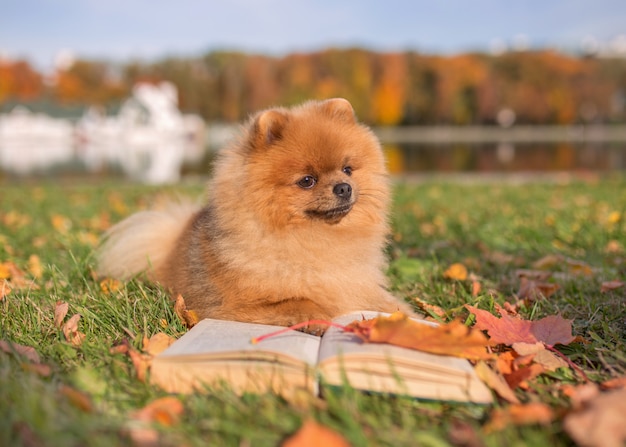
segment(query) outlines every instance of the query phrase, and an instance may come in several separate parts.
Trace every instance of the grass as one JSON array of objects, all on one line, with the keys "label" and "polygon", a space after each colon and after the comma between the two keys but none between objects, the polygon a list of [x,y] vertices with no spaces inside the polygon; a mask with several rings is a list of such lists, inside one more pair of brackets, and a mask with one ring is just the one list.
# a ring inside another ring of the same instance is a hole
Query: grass
[{"label": "grass", "polygon": [[[184,331],[163,289],[134,280],[113,291],[104,290],[92,276],[93,250],[101,232],[112,223],[171,194],[202,195],[200,183],[165,188],[113,183],[5,183],[0,186],[0,263],[12,262],[33,281],[32,285],[14,288],[0,303],[0,339],[34,347],[51,370],[49,374],[37,373],[18,355],[0,352],[0,445],[103,446],[133,444],[131,414],[165,393],[138,380],[129,358],[108,350],[125,338],[138,349],[143,338],[161,331],[178,338]],[[592,267],[590,276],[569,275],[567,264],[557,265],[560,290],[550,298],[522,308],[522,317],[535,320],[554,313],[573,320],[574,333],[588,340],[561,350],[596,382],[626,374],[626,289],[600,293],[602,281],[626,279],[626,179],[617,176],[601,179],[555,183],[540,182],[517,185],[476,183],[462,184],[435,182],[397,185],[389,273],[396,294],[409,299],[416,297],[447,309],[450,317],[468,318],[465,302],[493,311],[494,304],[512,300],[519,285],[515,273],[518,268],[532,268],[533,262],[549,254],[559,254]],[[347,389],[327,390],[324,399],[307,398],[289,403],[270,395],[237,397],[226,389],[206,394],[180,397],[185,409],[179,422],[156,426],[162,445],[277,445],[299,428],[303,421],[311,417],[342,434],[354,445],[481,445],[572,445],[563,429],[561,416],[549,425],[509,426],[491,433],[484,430],[493,408],[487,407],[426,402],[397,397],[364,394]],[[578,383],[575,374],[563,369],[538,377],[527,390],[516,390],[520,400],[548,402],[560,416],[570,407],[569,400],[557,390],[560,383]],[[69,302],[69,315],[80,313],[79,329],[86,336],[78,348],[65,341],[62,331],[53,324],[56,301]],[[454,262],[462,262],[481,280],[481,292],[474,296],[468,283],[443,279],[443,271]],[[32,255],[38,256],[43,270],[38,274]]]}]

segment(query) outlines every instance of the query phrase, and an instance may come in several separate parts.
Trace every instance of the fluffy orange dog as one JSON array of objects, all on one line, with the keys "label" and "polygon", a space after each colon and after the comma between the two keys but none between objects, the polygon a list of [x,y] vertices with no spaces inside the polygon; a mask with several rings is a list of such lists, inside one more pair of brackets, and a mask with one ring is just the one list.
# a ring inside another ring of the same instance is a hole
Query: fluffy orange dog
[{"label": "fluffy orange dog", "polygon": [[394,311],[409,308],[387,292],[383,250],[388,232],[387,215],[390,195],[383,155],[378,141],[370,130],[357,122],[351,104],[342,98],[308,103],[291,109],[275,108],[256,113],[245,127],[239,141],[221,152],[208,188],[208,204],[200,209],[178,205],[165,210],[139,212],[110,229],[99,255],[98,273],[102,276],[128,278],[144,271],[175,294],[182,294],[189,309],[195,310],[199,316],[287,326],[312,319],[329,319],[354,310]]}]

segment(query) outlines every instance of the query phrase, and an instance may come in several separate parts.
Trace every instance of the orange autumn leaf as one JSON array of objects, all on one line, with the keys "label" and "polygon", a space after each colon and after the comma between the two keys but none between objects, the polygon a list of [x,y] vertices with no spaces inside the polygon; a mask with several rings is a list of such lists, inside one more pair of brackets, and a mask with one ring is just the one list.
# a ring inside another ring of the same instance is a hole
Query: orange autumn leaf
[{"label": "orange autumn leaf", "polygon": [[172,396],[165,396],[167,397],[158,398],[132,414],[133,419],[145,422],[155,422],[161,425],[169,427],[173,426],[177,424],[184,410],[184,406],[180,400]]},{"label": "orange autumn leaf", "polygon": [[570,412],[565,418],[563,425],[565,430],[578,445],[594,447],[622,447],[626,441],[626,424],[624,424],[624,414],[626,414],[626,389],[623,388],[598,394],[584,403],[579,411]]},{"label": "orange autumn leaf", "polygon": [[106,294],[111,294],[121,289],[123,284],[122,282],[116,279],[109,278],[105,278],[99,283],[101,291]]},{"label": "orange autumn leaf", "polygon": [[535,301],[539,299],[548,298],[561,288],[558,284],[549,282],[529,279],[525,277],[520,277],[520,287],[516,295],[521,300]]},{"label": "orange autumn leaf", "polygon": [[546,425],[553,421],[555,416],[553,411],[547,404],[538,403],[534,403],[511,405],[507,407],[494,409],[492,413],[489,421],[485,427],[485,432],[491,432],[501,430],[511,425],[519,426],[524,425],[531,425],[535,424]]},{"label": "orange autumn leaf", "polygon": [[170,346],[176,339],[163,333],[160,332],[155,334],[145,341],[143,348],[144,351],[153,356],[155,356],[162,352]]},{"label": "orange autumn leaf", "polygon": [[488,312],[469,305],[465,307],[476,317],[475,329],[486,330],[488,333],[492,342],[496,344],[500,344],[511,345],[515,343],[526,343],[533,344],[537,342],[541,342],[549,346],[560,344],[567,345],[576,339],[572,334],[572,320],[568,320],[556,315],[549,316],[536,321],[531,321],[513,317],[505,313],[501,312],[501,319]]},{"label": "orange autumn leaf", "polygon": [[93,411],[93,405],[90,397],[85,393],[65,385],[61,385],[59,389],[59,393],[67,398],[70,403],[75,407],[85,412],[89,413]]},{"label": "orange autumn leaf", "polygon": [[85,338],[85,334],[78,331],[78,322],[82,316],[79,314],[75,314],[62,326],[62,330],[65,337],[68,342],[74,346],[80,346]]},{"label": "orange autumn leaf", "polygon": [[174,306],[174,310],[177,315],[187,328],[191,328],[198,323],[199,319],[196,312],[192,310],[187,310],[185,302],[183,297],[179,294],[176,298]]},{"label": "orange autumn leaf", "polygon": [[506,381],[501,373],[490,368],[486,362],[479,361],[474,368],[479,378],[500,397],[511,403],[520,403],[514,392]]},{"label": "orange autumn leaf", "polygon": [[57,327],[61,327],[69,309],[69,305],[67,302],[57,301],[54,312],[54,325]]},{"label": "orange autumn leaf", "polygon": [[43,267],[40,259],[38,255],[33,254],[30,255],[28,263],[29,267],[28,269],[30,273],[35,279],[40,279],[43,274]]},{"label": "orange autumn leaf", "polygon": [[137,378],[142,382],[145,382],[148,370],[150,368],[152,361],[152,355],[148,354],[143,354],[133,348],[129,348],[128,353],[135,370]]},{"label": "orange autumn leaf", "polygon": [[615,281],[607,281],[602,283],[601,286],[601,292],[604,293],[624,287],[626,284],[626,282],[614,280]]},{"label": "orange autumn leaf", "polygon": [[467,279],[468,275],[467,269],[464,264],[458,263],[454,263],[447,268],[444,272],[443,276],[447,279],[463,281]]},{"label": "orange autumn leaf", "polygon": [[435,354],[448,355],[478,360],[493,358],[486,350],[490,343],[483,333],[466,326],[458,321],[434,326],[417,322],[400,312],[396,312],[387,317],[382,316],[368,320],[354,321],[346,327],[367,342],[378,343],[385,343]]},{"label": "orange autumn leaf", "polygon": [[329,447],[349,447],[350,445],[346,439],[341,435],[333,430],[320,424],[313,420],[308,420],[302,424],[298,431],[283,442],[282,447],[316,447],[320,446]]},{"label": "orange autumn leaf", "polygon": [[12,342],[3,340],[0,340],[0,351],[7,353],[13,353],[24,357],[30,361],[34,363],[40,363],[40,357],[36,350],[33,347],[27,346]]},{"label": "orange autumn leaf", "polygon": [[439,306],[431,304],[417,297],[416,296],[413,300],[418,309],[424,312],[429,314],[434,315],[440,318],[446,318],[446,311]]},{"label": "orange autumn leaf", "polygon": [[174,397],[170,396],[154,400],[141,409],[136,411],[130,415],[130,424],[126,432],[135,446],[152,446],[161,445],[160,434],[153,425],[156,423],[166,427],[170,427],[177,424],[184,409],[182,403]]}]

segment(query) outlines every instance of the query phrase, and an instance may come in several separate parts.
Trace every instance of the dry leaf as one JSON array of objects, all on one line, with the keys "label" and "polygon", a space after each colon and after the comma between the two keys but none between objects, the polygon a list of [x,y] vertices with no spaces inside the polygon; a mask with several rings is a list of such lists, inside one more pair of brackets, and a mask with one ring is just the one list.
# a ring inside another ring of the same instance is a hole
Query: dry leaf
[{"label": "dry leaf", "polygon": [[588,382],[581,385],[574,385],[566,384],[562,385],[561,390],[564,396],[569,398],[572,408],[576,410],[580,409],[588,402],[595,398],[600,392],[598,385],[594,383]]},{"label": "dry leaf", "polygon": [[349,447],[350,445],[346,439],[341,435],[333,430],[320,424],[313,420],[308,420],[302,424],[298,431],[283,442],[282,447],[317,447],[321,446],[328,447]]},{"label": "dry leaf", "polygon": [[180,416],[184,409],[182,403],[174,397],[169,396],[157,399],[147,405],[143,408],[131,414],[131,423],[127,429],[127,433],[133,442],[133,445],[144,447],[160,445],[159,438],[159,432],[151,426],[154,422],[164,426],[172,426],[178,423]]},{"label": "dry leaf", "polygon": [[137,377],[141,382],[145,382],[148,369],[151,365],[152,361],[152,356],[149,354],[143,354],[129,347],[128,354],[133,364]]},{"label": "dry leaf", "polygon": [[175,302],[174,307],[175,312],[188,329],[194,326],[198,323],[199,319],[196,312],[192,310],[187,310],[185,302],[183,297],[179,294],[176,298]]},{"label": "dry leaf", "polygon": [[547,255],[540,259],[536,261],[532,265],[534,269],[543,270],[550,270],[560,265],[564,262],[565,258],[561,255],[551,254],[552,255]]},{"label": "dry leaf", "polygon": [[516,294],[519,299],[526,300],[532,302],[539,299],[548,298],[561,288],[558,284],[542,281],[528,279],[525,277],[520,277],[520,288]]},{"label": "dry leaf", "polygon": [[93,411],[93,405],[90,396],[85,393],[65,385],[61,385],[59,389],[60,394],[66,397],[71,404],[75,407],[85,412],[89,413]]},{"label": "dry leaf", "polygon": [[72,224],[71,220],[64,216],[56,214],[52,216],[51,221],[53,228],[58,232],[62,234],[67,234],[71,228]]},{"label": "dry leaf", "polygon": [[601,286],[601,293],[605,293],[609,291],[615,290],[624,286],[626,283],[622,281],[613,280],[615,281],[607,281],[602,283]]},{"label": "dry leaf", "polygon": [[82,316],[79,314],[75,314],[63,325],[62,330],[66,340],[74,346],[80,346],[85,338],[85,334],[78,331],[78,322]]},{"label": "dry leaf", "polygon": [[54,312],[54,325],[57,327],[61,327],[69,309],[69,305],[67,302],[57,301]]},{"label": "dry leaf", "polygon": [[99,283],[101,291],[106,294],[111,294],[121,289],[123,283],[116,279],[109,278],[105,278]]},{"label": "dry leaf", "polygon": [[626,425],[623,418],[626,413],[626,389],[619,389],[600,394],[588,401],[582,410],[573,412],[566,416],[564,422],[564,429],[578,445],[586,447],[622,447],[626,441]]},{"label": "dry leaf", "polygon": [[489,432],[501,430],[512,424],[517,426],[537,424],[546,425],[552,422],[554,418],[554,414],[552,410],[548,405],[541,403],[529,403],[527,404],[513,405],[503,408],[497,408],[492,412],[490,420],[485,427],[485,431]]},{"label": "dry leaf", "polygon": [[454,321],[450,323],[433,326],[417,322],[400,312],[396,312],[388,317],[378,317],[373,319],[353,322],[346,326],[364,340],[373,343],[386,343],[431,353],[461,357],[471,359],[488,359],[493,357],[487,351],[486,347],[490,345],[489,341],[482,332],[473,329],[458,321]]},{"label": "dry leaf", "polygon": [[615,389],[620,388],[626,388],[626,376],[622,376],[624,377],[619,377],[602,382],[600,385],[603,390]]},{"label": "dry leaf", "polygon": [[544,372],[545,372],[545,368],[541,365],[536,363],[533,363],[527,366],[519,368],[515,370],[509,374],[503,375],[506,381],[512,389],[519,387],[525,388],[528,381],[532,380]]},{"label": "dry leaf", "polygon": [[29,271],[32,276],[37,279],[41,278],[43,274],[43,267],[40,259],[38,255],[32,254],[29,258]]},{"label": "dry leaf", "polygon": [[467,269],[464,264],[458,263],[454,263],[447,268],[442,276],[447,279],[463,281],[467,279],[468,275]]},{"label": "dry leaf", "polygon": [[547,345],[552,346],[556,344],[562,344],[567,345],[576,339],[571,333],[571,326],[572,320],[567,320],[555,315],[549,316],[536,321],[523,320],[519,318],[512,317],[505,313],[499,318],[486,311],[474,307],[469,305],[464,306],[476,317],[476,323],[474,327],[478,329],[487,331],[493,343],[511,345],[514,343],[526,343],[533,344],[537,342],[541,342]]},{"label": "dry leaf", "polygon": [[417,297],[413,298],[414,302],[418,308],[420,310],[428,314],[437,316],[443,319],[446,317],[446,311],[442,308],[438,306],[429,303]]},{"label": "dry leaf", "polygon": [[42,377],[48,377],[52,373],[52,369],[49,365],[41,363],[23,363],[21,366],[23,370],[34,373]]},{"label": "dry leaf", "polygon": [[166,396],[153,401],[131,415],[133,419],[145,422],[155,422],[161,425],[169,427],[173,426],[177,424],[184,410],[184,406],[180,400],[171,396]]},{"label": "dry leaf", "polygon": [[593,271],[591,267],[585,263],[581,261],[571,260],[567,259],[566,263],[568,270],[568,272],[574,275],[583,276],[593,276]]},{"label": "dry leaf", "polygon": [[155,356],[162,352],[170,346],[176,339],[163,333],[159,332],[150,337],[144,345],[143,350],[149,354]]},{"label": "dry leaf", "polygon": [[491,389],[502,398],[511,403],[520,403],[514,392],[501,374],[491,368],[484,361],[479,361],[474,368],[479,378]]},{"label": "dry leaf", "polygon": [[33,347],[21,345],[20,344],[2,340],[0,340],[0,350],[1,350],[7,353],[12,353],[17,354],[24,357],[30,361],[34,363],[40,363],[40,357],[36,350]]}]

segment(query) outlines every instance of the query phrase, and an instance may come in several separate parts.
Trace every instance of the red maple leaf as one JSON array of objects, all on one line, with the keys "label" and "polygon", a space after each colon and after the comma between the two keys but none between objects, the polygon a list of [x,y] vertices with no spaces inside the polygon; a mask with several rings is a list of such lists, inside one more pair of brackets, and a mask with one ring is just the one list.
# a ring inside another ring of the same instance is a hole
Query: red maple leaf
[{"label": "red maple leaf", "polygon": [[536,321],[525,320],[511,316],[505,312],[501,312],[501,318],[496,317],[489,312],[471,306],[467,305],[465,307],[476,316],[475,328],[487,331],[493,343],[511,345],[514,343],[534,343],[541,342],[548,346],[553,346],[557,344],[567,345],[576,339],[571,333],[572,329],[571,324],[573,320],[568,320],[556,315],[549,316]]}]

